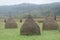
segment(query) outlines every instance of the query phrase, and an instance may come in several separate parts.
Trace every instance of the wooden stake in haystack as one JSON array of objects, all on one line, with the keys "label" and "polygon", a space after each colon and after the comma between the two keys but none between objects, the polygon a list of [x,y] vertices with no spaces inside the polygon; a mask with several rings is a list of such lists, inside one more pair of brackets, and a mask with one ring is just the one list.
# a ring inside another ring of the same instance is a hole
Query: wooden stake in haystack
[{"label": "wooden stake in haystack", "polygon": [[10,17],[6,20],[5,24],[5,28],[17,28],[17,23],[15,21],[11,16],[10,14]]},{"label": "wooden stake in haystack", "polygon": [[6,19],[3,21],[6,22]]},{"label": "wooden stake in haystack", "polygon": [[35,35],[42,34],[40,32],[40,28],[35,22],[32,18],[30,14],[27,19],[23,25],[20,30],[21,35]]},{"label": "wooden stake in haystack", "polygon": [[47,17],[45,19],[43,23],[43,30],[57,30],[58,29],[58,25],[56,21],[54,16],[50,13],[49,13]]},{"label": "wooden stake in haystack", "polygon": [[55,21],[56,19],[56,14],[55,16]]}]

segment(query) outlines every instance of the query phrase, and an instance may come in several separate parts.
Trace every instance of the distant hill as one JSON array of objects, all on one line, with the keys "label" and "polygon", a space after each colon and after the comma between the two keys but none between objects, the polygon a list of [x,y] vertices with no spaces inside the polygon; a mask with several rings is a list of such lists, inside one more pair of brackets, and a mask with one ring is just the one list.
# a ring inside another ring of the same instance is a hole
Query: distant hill
[{"label": "distant hill", "polygon": [[26,15],[30,14],[34,17],[46,16],[48,13],[51,13],[55,15],[60,16],[60,2],[57,2],[48,4],[43,4],[39,5],[35,4],[24,3],[16,5],[4,6],[0,6],[0,17],[2,18],[9,17],[10,14],[11,16],[17,18],[26,17]]}]

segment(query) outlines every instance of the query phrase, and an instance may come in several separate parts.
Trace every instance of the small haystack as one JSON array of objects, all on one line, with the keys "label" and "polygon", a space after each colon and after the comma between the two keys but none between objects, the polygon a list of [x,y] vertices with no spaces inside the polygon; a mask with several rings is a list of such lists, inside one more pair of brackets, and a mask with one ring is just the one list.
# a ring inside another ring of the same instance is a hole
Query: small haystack
[{"label": "small haystack", "polygon": [[40,32],[40,28],[35,22],[32,18],[30,14],[29,16],[23,25],[20,30],[20,34],[23,35],[35,35],[42,34]]},{"label": "small haystack", "polygon": [[6,21],[5,24],[5,28],[17,28],[17,25],[14,19],[12,18],[7,18],[9,19],[5,20]]},{"label": "small haystack", "polygon": [[58,25],[53,15],[52,14],[48,14],[48,15],[45,19],[43,23],[43,30],[57,30],[58,29]]}]

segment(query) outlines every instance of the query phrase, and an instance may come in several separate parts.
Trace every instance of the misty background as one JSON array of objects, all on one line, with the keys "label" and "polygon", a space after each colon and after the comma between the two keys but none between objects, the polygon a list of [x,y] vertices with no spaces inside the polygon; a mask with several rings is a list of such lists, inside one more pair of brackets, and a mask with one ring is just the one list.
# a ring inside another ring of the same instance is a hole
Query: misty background
[{"label": "misty background", "polygon": [[45,16],[49,13],[51,13],[57,16],[60,16],[60,0],[0,0],[0,18],[9,18],[7,17],[11,16],[15,18],[22,18],[27,17],[28,14],[30,14],[34,17],[40,17]]}]

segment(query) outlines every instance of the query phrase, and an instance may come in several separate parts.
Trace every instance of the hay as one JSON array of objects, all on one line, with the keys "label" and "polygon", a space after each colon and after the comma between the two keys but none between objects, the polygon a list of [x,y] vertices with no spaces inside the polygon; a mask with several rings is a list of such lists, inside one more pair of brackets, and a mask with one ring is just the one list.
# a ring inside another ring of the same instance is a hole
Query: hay
[{"label": "hay", "polygon": [[54,16],[51,14],[49,14],[45,19],[43,23],[43,30],[57,30],[58,29],[58,25],[55,19],[54,20]]},{"label": "hay", "polygon": [[42,34],[40,32],[40,28],[35,22],[30,15],[29,16],[23,25],[20,30],[21,35],[35,35]]},{"label": "hay", "polygon": [[13,18],[9,18],[6,20],[5,27],[6,28],[17,28],[17,25],[14,19]]}]

